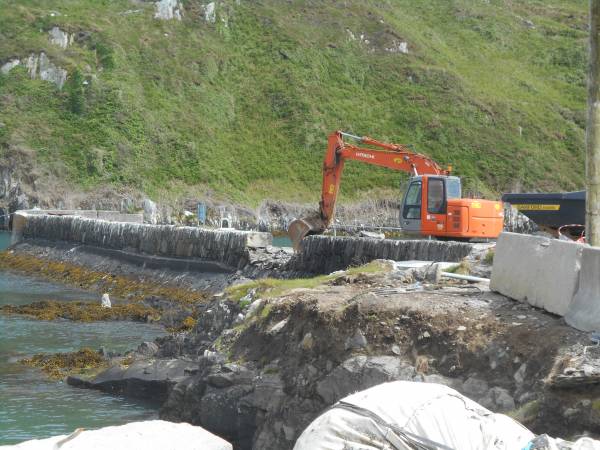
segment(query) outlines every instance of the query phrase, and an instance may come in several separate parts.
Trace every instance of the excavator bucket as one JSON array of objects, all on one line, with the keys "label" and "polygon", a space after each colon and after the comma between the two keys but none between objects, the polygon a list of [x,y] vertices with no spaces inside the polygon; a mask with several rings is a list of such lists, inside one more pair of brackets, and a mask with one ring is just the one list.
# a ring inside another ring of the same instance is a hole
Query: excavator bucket
[{"label": "excavator bucket", "polygon": [[302,240],[305,236],[323,233],[326,229],[326,225],[320,217],[304,217],[306,218],[297,219],[291,222],[288,228],[288,234],[292,242],[293,247],[296,252],[300,251],[300,245]]}]

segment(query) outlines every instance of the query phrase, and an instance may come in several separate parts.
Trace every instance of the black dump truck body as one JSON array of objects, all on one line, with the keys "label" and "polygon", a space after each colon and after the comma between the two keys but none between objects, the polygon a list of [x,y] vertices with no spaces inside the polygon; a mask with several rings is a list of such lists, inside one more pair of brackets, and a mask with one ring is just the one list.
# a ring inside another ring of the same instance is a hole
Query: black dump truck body
[{"label": "black dump truck body", "polygon": [[502,201],[510,204],[541,227],[546,227],[556,229],[564,225],[577,224],[585,225],[585,203],[586,195],[585,191],[575,191],[577,192],[555,193],[510,193],[502,195]]}]

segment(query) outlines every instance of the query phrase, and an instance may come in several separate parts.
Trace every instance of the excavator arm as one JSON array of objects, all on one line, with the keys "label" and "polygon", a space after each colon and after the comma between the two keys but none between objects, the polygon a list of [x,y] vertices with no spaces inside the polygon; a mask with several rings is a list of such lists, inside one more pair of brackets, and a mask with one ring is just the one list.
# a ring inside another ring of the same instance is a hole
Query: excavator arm
[{"label": "excavator arm", "polygon": [[[288,229],[288,233],[291,239],[295,250],[299,250],[301,240],[307,235],[323,233],[330,225],[333,217],[345,161],[352,160],[418,175],[430,174],[435,175],[448,175],[451,171],[442,169],[438,164],[426,156],[412,152],[405,146],[397,144],[384,143],[368,137],[360,137],[339,131],[335,131],[328,137],[328,146],[323,165],[323,182],[319,213],[315,216],[293,220]],[[362,144],[377,148],[367,148],[345,143],[344,137],[350,138]]]}]

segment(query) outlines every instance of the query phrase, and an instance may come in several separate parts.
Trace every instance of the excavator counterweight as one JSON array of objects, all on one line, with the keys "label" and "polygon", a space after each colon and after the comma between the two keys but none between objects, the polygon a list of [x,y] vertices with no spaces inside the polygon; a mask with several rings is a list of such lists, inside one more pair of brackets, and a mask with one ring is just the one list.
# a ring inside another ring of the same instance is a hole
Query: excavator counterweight
[{"label": "excavator counterweight", "polygon": [[[326,231],[333,219],[336,202],[345,162],[351,160],[410,173],[414,175],[409,182],[400,213],[400,225],[403,230],[426,236],[433,236],[446,239],[496,238],[503,229],[503,208],[501,202],[477,199],[460,199],[460,179],[450,176],[450,169],[442,169],[435,161],[424,155],[413,152],[405,145],[385,143],[368,137],[360,137],[339,131],[329,135],[328,145],[323,164],[323,180],[320,206],[318,214],[294,220],[289,225],[288,232],[295,250],[299,251],[302,239],[310,234],[321,234]],[[344,142],[344,137],[352,139],[371,147],[360,147]]]}]

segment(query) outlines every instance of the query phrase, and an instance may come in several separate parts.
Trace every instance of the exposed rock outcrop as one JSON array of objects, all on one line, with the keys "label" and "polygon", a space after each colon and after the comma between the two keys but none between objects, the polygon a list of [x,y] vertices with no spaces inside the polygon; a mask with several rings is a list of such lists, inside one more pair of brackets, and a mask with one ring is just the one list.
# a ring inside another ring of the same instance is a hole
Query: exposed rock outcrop
[{"label": "exposed rock outcrop", "polygon": [[66,81],[68,73],[66,70],[56,65],[50,61],[45,52],[41,52],[38,54],[32,53],[26,59],[22,60],[16,58],[12,59],[0,67],[0,71],[6,75],[13,69],[19,65],[25,66],[31,79],[39,79],[53,83],[61,90]]},{"label": "exposed rock outcrop", "polygon": [[209,23],[215,23],[216,21],[216,2],[213,1],[205,5],[204,4],[203,10],[204,20]]},{"label": "exposed rock outcrop", "polygon": [[72,44],[74,39],[74,35],[62,30],[58,27],[54,26],[49,32],[49,38],[51,43],[58,46],[63,49],[65,49]]},{"label": "exposed rock outcrop", "polygon": [[13,68],[18,66],[20,63],[20,59],[16,58],[14,58],[0,66],[0,72],[5,75],[9,73]]},{"label": "exposed rock outcrop", "polygon": [[161,0],[155,2],[155,12],[154,16],[156,19],[167,20],[181,20],[183,15],[183,7],[179,0]]}]

